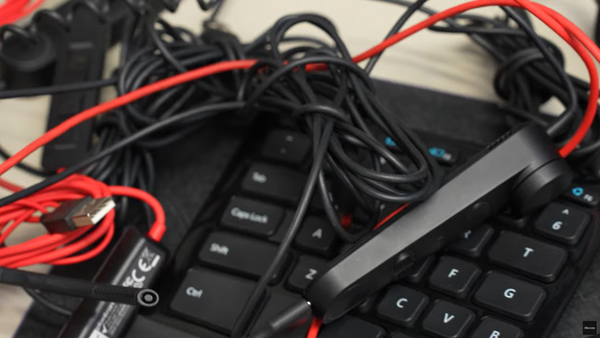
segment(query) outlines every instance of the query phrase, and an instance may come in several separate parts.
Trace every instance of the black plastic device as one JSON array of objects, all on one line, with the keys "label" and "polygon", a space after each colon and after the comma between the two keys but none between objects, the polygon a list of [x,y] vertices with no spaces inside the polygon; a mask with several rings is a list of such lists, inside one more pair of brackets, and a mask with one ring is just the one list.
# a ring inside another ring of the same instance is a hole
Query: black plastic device
[{"label": "black plastic device", "polygon": [[[93,282],[110,284],[142,289],[146,288],[154,282],[158,276],[162,265],[166,260],[166,253],[159,245],[142,234],[135,227],[129,227],[123,234],[96,276]],[[70,337],[88,338],[95,337],[104,337],[109,338],[120,337],[129,325],[139,308],[131,305],[85,300],[81,304],[64,327],[59,336],[63,338]]]},{"label": "black plastic device", "polygon": [[[110,26],[104,18],[105,13],[100,12],[94,6],[81,4],[73,6],[72,10],[71,29],[65,38],[57,47],[57,58],[55,72],[54,85],[82,82],[101,79],[104,67],[105,54],[110,42]],[[81,161],[87,154],[93,127],[93,121],[85,121],[50,143],[44,148],[42,166],[47,170],[56,170],[60,168],[70,166]],[[52,128],[78,113],[97,104],[99,99],[99,89],[89,91],[59,94],[53,97],[48,118],[48,129]]]},{"label": "black plastic device", "polygon": [[565,190],[573,179],[568,165],[540,127],[529,125],[503,137],[487,148],[479,159],[448,182],[427,200],[381,231],[374,233],[337,258],[306,290],[305,297],[310,304],[315,315],[323,319],[323,323],[329,323],[339,318],[360,304],[367,298],[403,274],[414,262],[438,251],[447,244],[455,240],[464,232],[475,227],[510,203],[516,210],[525,213],[547,204]]},{"label": "black plastic device", "polygon": [[117,302],[121,304],[138,305],[146,307],[152,307],[159,303],[159,297],[157,293],[150,289],[140,289],[128,287],[100,284],[78,279],[43,274],[2,267],[0,267],[0,283],[14,285],[26,288],[30,288],[89,299]]},{"label": "black plastic device", "polygon": [[56,58],[56,47],[53,40],[46,34],[38,34],[34,35],[16,26],[3,26],[0,30],[0,72],[8,88],[15,89],[46,86],[51,84]]}]

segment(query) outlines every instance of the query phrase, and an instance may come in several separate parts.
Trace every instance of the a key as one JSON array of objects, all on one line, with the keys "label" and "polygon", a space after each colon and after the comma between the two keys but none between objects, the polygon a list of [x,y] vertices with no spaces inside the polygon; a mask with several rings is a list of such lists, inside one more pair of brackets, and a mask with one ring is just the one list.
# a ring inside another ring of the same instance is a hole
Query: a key
[{"label": "a key", "polygon": [[330,224],[325,218],[310,216],[304,222],[295,239],[295,245],[300,249],[312,253],[328,257],[332,255],[334,250],[338,243],[333,227]]},{"label": "a key", "polygon": [[[255,333],[260,330],[270,321],[292,306],[296,305],[302,299],[299,297],[294,297],[290,295],[282,293],[274,293],[268,300],[265,306],[255,324],[252,332]],[[311,321],[307,319],[303,322],[296,323],[293,328],[280,333],[271,338],[305,338]]]},{"label": "a key", "polygon": [[447,338],[462,337],[469,328],[471,324],[475,319],[475,314],[471,311],[467,309],[445,301],[437,301],[423,321],[422,326],[425,331],[438,337]]},{"label": "a key", "polygon": [[341,338],[339,337],[348,338],[383,338],[386,332],[380,327],[370,323],[354,317],[345,316],[329,325],[325,326],[319,334],[317,338]]},{"label": "a key", "polygon": [[328,263],[324,260],[307,256],[301,256],[298,261],[296,266],[290,275],[287,285],[290,290],[297,292],[303,292],[306,288],[317,276],[326,266]]},{"label": "a key", "polygon": [[459,155],[458,151],[452,148],[444,146],[431,146],[428,150],[429,154],[435,158],[440,164],[451,165],[457,162]]},{"label": "a key", "polygon": [[[276,255],[277,249],[276,245],[258,240],[229,233],[221,232],[213,232],[208,237],[199,254],[199,258],[201,262],[210,266],[230,272],[235,273],[255,279],[259,279],[266,271]],[[278,270],[272,278],[277,281],[279,272]]]},{"label": "a key", "polygon": [[515,326],[499,320],[489,317],[485,317],[481,322],[477,328],[469,338],[523,338],[524,334],[522,330]]},{"label": "a key", "polygon": [[431,256],[419,262],[418,262],[412,267],[410,269],[407,276],[404,279],[412,283],[419,283],[422,279],[434,261],[434,257]]},{"label": "a key", "polygon": [[542,212],[534,224],[534,229],[541,234],[551,239],[567,244],[571,245],[575,244],[579,241],[585,230],[590,218],[588,214],[576,208],[555,202],[548,205]]},{"label": "a key", "polygon": [[241,304],[245,304],[255,287],[255,283],[236,277],[201,268],[194,268],[189,270],[170,305],[171,310],[191,320],[229,335],[242,309]]},{"label": "a key", "polygon": [[596,189],[580,185],[572,185],[563,195],[568,199],[574,202],[590,208],[594,208],[599,205],[600,197],[600,192]]},{"label": "a key", "polygon": [[450,247],[451,250],[455,251],[473,258],[479,257],[484,248],[491,238],[493,234],[493,229],[488,225],[483,225],[478,228],[473,230],[470,230],[462,234],[460,239],[452,244]]},{"label": "a key", "polygon": [[261,154],[270,160],[279,161],[291,164],[302,164],[306,158],[311,148],[311,141],[307,136],[300,133],[283,130],[276,130],[269,133],[261,150]]},{"label": "a key", "polygon": [[491,261],[503,266],[515,269],[531,277],[544,282],[551,282],[555,280],[566,261],[568,254],[564,249],[511,232],[503,231],[489,251],[488,255]]},{"label": "a key", "polygon": [[377,313],[378,317],[396,324],[407,327],[412,327],[420,315],[427,305],[429,301],[428,297],[422,293],[400,285],[393,285],[388,290],[377,307]]},{"label": "a key", "polygon": [[242,185],[242,189],[246,192],[274,200],[278,202],[283,201],[289,203],[297,204],[301,196],[306,180],[306,176],[291,170],[261,163],[257,163],[252,165],[243,180]]},{"label": "a key", "polygon": [[490,272],[483,283],[475,294],[474,299],[478,304],[491,310],[524,322],[529,322],[533,320],[546,297],[546,292],[540,287],[497,272]]},{"label": "a key", "polygon": [[458,298],[464,298],[475,282],[481,271],[476,265],[453,257],[446,257],[441,258],[438,264],[431,275],[428,282],[431,288],[445,293]]},{"label": "a key", "polygon": [[284,209],[273,205],[236,196],[231,198],[230,202],[225,211],[221,219],[221,224],[225,227],[243,232],[249,233],[265,237],[273,235],[282,220],[284,213]]}]

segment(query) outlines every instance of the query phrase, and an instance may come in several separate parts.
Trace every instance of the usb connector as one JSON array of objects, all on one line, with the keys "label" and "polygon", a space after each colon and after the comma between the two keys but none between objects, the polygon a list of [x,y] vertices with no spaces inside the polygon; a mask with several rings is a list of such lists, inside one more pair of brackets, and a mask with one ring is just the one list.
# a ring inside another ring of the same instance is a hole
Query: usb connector
[{"label": "usb connector", "polygon": [[87,197],[83,199],[67,201],[63,202],[57,209],[50,213],[44,214],[41,218],[41,222],[45,227],[49,233],[62,233],[71,231],[80,227],[98,224],[110,211],[114,209],[116,205],[113,199],[110,197],[95,199]]}]

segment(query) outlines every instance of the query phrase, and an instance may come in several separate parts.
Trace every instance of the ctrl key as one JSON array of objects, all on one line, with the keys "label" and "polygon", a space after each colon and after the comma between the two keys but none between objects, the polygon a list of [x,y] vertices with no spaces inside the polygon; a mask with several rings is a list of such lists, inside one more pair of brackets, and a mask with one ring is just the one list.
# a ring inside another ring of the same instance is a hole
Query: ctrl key
[{"label": "ctrl key", "polygon": [[188,272],[170,305],[171,310],[189,319],[207,327],[229,334],[242,310],[241,304],[245,304],[254,289],[255,283],[239,278],[200,268],[191,268]]}]

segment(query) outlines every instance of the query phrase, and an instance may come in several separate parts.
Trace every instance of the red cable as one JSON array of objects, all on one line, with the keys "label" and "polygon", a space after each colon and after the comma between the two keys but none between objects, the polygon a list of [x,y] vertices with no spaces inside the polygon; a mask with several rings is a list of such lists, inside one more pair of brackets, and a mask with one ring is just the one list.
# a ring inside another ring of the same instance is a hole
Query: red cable
[{"label": "red cable", "polygon": [[[562,157],[566,157],[575,149],[587,133],[595,117],[598,98],[598,76],[595,65],[587,50],[600,62],[600,49],[576,26],[558,13],[542,5],[534,3],[528,0],[477,0],[454,7],[434,15],[418,24],[398,33],[376,46],[353,58],[357,63],[380,53],[387,48],[419,31],[431,26],[440,21],[474,8],[489,6],[503,6],[522,7],[528,10],[545,23],[567,42],[580,55],[588,70],[590,78],[590,93],[586,112],[582,121],[575,134],[559,151]],[[378,228],[409,205],[405,204],[393,212],[380,222],[374,229]],[[307,338],[315,338],[317,334],[313,330],[313,325]],[[311,68],[315,70],[322,69],[323,65],[314,65],[306,69]],[[318,331],[318,325],[315,330]]]},{"label": "red cable", "polygon": [[[595,116],[598,97],[598,76],[595,65],[588,51],[600,62],[600,49],[578,28],[558,13],[542,5],[526,0],[478,0],[463,4],[434,15],[416,25],[396,34],[373,48],[355,57],[354,61],[359,62],[375,55],[407,37],[440,21],[471,9],[488,6],[513,6],[526,8],[544,22],[568,43],[580,56],[588,69],[590,77],[590,95],[585,115],[575,134],[560,150],[561,156],[565,157],[573,151],[587,133]],[[227,71],[250,68],[257,60],[224,61],[159,81],[87,110],[67,120],[30,144],[0,165],[0,176],[38,148],[58,137],[74,126],[84,121],[162,90],[197,79]],[[73,244],[44,255],[25,258],[18,261],[18,264],[36,264],[41,262],[60,263],[73,263],[89,257],[85,255],[65,258],[78,250],[83,245],[89,246],[104,236],[102,241],[92,252],[96,253],[102,250],[112,237],[113,228],[104,226],[113,217],[112,213],[97,228]],[[0,255],[14,260],[16,255],[26,256],[40,250],[40,246],[30,246],[34,243],[37,245],[41,243],[62,246],[77,238],[89,229],[81,229],[81,231],[75,231],[63,237],[52,235],[43,236],[24,246],[20,250],[2,251],[10,248],[0,249]],[[156,213],[158,219],[150,233],[153,238],[160,238],[164,232],[164,218],[160,219],[159,215],[164,213],[158,201],[145,195],[122,191],[126,195],[130,193],[150,204]],[[0,185],[14,191],[20,187],[0,179]],[[406,207],[404,205],[380,222],[375,228],[383,224]],[[315,70],[322,69],[324,65],[307,65],[306,70]],[[317,332],[320,324],[313,321],[311,332]],[[13,0],[10,5],[14,7],[17,0]],[[33,252],[22,249],[30,247]],[[0,265],[4,262],[0,258]]]},{"label": "red cable", "polygon": [[45,0],[37,0],[31,4],[29,0],[6,0],[0,7],[0,26],[13,23],[23,18],[28,15],[40,6]]},{"label": "red cable", "polygon": [[312,321],[306,338],[317,338],[319,332],[320,326],[321,328],[322,321],[321,319],[315,317]]},{"label": "red cable", "polygon": [[[66,179],[24,199],[0,208],[0,225],[0,230],[5,229],[0,237],[0,245],[18,225],[25,221],[39,221],[38,217],[31,216],[37,212],[47,212],[49,207],[56,207],[60,202],[89,196],[96,198],[118,195],[140,199],[149,205],[154,211],[156,218],[148,235],[153,239],[159,241],[165,231],[165,217],[163,208],[155,198],[146,192],[131,187],[109,186],[86,176],[78,175],[72,175]],[[16,245],[0,248],[0,266],[19,267],[42,263],[58,265],[73,264],[84,261],[96,256],[108,246],[114,236],[114,211],[110,211],[99,225],[79,228],[69,233],[57,234],[47,234]],[[15,221],[6,228],[13,219]]]},{"label": "red cable", "polygon": [[[600,62],[600,50],[589,38],[574,25],[557,13],[546,14],[542,11],[549,10],[545,6],[533,4],[527,0],[478,0],[460,5],[432,16],[416,25],[396,34],[374,47],[354,58],[354,62],[359,62],[375,55],[405,38],[440,21],[473,8],[496,5],[505,6],[514,6],[523,5],[543,20],[575,49],[585,62],[590,74],[590,102],[583,121],[576,134],[561,150],[561,155],[565,156],[572,151],[581,140],[581,134],[585,135],[589,129],[595,113],[598,96],[598,77],[594,63],[578,42],[582,43]],[[0,165],[0,176],[38,148],[58,137],[74,126],[86,120],[125,105],[152,94],[187,82],[223,72],[240,69],[249,69],[257,60],[237,60],[221,62],[203,67],[159,81],[84,111],[62,123],[34,141]],[[319,69],[320,65],[308,65],[307,70],[314,70]],[[571,39],[573,35],[577,40]],[[561,25],[565,25],[564,29]]]}]

